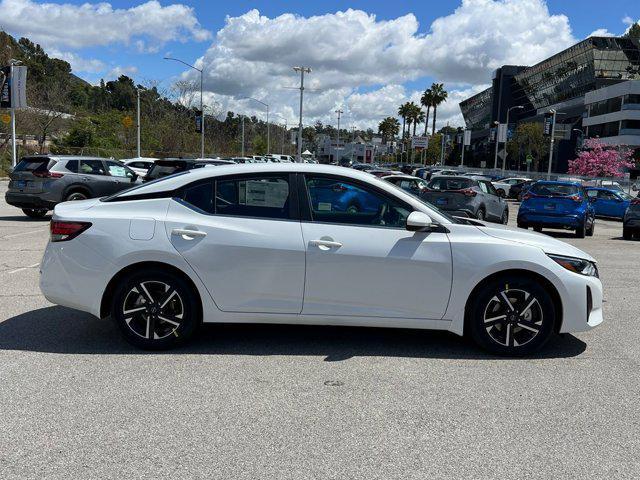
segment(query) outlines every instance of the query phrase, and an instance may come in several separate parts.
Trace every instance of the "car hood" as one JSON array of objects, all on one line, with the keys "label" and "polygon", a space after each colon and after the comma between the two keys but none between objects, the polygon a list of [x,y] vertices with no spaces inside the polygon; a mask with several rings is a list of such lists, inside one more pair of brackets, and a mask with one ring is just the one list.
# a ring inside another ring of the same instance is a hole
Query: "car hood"
[{"label": "car hood", "polygon": [[544,234],[532,232],[522,229],[498,225],[485,224],[485,227],[478,227],[481,231],[487,235],[504,240],[516,242],[540,248],[546,253],[579,258],[594,261],[596,260],[585,252],[571,245]]}]

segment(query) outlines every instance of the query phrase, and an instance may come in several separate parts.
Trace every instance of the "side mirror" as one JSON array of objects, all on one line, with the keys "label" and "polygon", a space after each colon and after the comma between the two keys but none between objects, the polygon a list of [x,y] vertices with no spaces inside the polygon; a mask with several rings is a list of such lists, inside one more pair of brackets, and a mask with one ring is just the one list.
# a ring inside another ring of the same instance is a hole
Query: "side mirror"
[{"label": "side mirror", "polygon": [[421,232],[425,232],[430,230],[434,225],[432,219],[426,214],[422,212],[414,211],[408,216],[406,224],[406,228],[408,231]]}]

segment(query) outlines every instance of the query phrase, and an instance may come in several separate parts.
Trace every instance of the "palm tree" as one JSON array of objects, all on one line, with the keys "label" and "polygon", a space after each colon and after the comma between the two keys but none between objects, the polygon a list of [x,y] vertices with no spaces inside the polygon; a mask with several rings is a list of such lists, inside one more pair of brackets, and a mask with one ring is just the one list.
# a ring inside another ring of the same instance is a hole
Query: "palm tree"
[{"label": "palm tree", "polygon": [[393,138],[398,134],[400,125],[397,119],[393,117],[387,117],[381,121],[378,126],[378,131],[382,136],[383,144],[386,144],[389,138]]},{"label": "palm tree", "polygon": [[425,127],[424,134],[427,135],[427,131],[429,120],[430,112],[433,102],[433,95],[430,88],[425,90],[421,98],[421,103],[425,108],[426,106]]},{"label": "palm tree", "polygon": [[425,115],[424,113],[419,106],[412,102],[412,108],[413,130],[413,136],[417,135],[416,134],[416,128],[418,124],[423,122],[425,119]]},{"label": "palm tree", "polygon": [[410,111],[410,107],[408,102],[406,102],[399,107],[398,111],[398,115],[403,118],[402,133],[402,139],[404,139],[405,135],[405,127],[408,115],[409,115]]},{"label": "palm tree", "polygon": [[433,83],[430,89],[432,96],[433,116],[432,131],[432,135],[435,135],[435,131],[437,110],[438,105],[444,102],[448,98],[448,94],[444,87],[442,83]]}]

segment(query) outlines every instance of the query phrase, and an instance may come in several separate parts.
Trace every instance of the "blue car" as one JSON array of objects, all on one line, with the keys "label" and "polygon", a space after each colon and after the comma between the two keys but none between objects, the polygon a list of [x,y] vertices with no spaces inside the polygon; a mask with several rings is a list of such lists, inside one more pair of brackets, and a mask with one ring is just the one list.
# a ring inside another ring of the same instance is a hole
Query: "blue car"
[{"label": "blue car", "polygon": [[540,231],[544,228],[551,228],[575,230],[577,238],[582,238],[593,235],[595,224],[595,213],[592,200],[588,197],[586,190],[578,183],[574,182],[548,181],[538,181],[532,185],[523,197],[518,214],[517,223],[518,227],[523,228],[533,227],[535,231]]},{"label": "blue car", "polygon": [[343,212],[352,214],[357,213],[377,213],[381,207],[381,199],[365,190],[352,185],[328,178],[310,180],[308,184],[308,189],[312,207],[315,212]]},{"label": "blue car", "polygon": [[633,197],[622,191],[615,189],[600,187],[590,187],[586,189],[588,197],[592,200],[594,210],[596,216],[611,217],[622,219]]}]

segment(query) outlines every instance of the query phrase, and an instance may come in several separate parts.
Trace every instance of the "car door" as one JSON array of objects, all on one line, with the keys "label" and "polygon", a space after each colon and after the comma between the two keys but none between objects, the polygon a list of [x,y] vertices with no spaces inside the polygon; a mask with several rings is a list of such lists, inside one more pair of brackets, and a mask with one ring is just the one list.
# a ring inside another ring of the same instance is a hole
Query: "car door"
[{"label": "car door", "polygon": [[119,162],[107,160],[105,162],[106,169],[111,181],[110,188],[110,194],[132,187],[137,179],[137,175],[130,168]]},{"label": "car door", "polygon": [[197,182],[185,188],[178,199],[171,202],[166,219],[166,230],[172,244],[198,274],[221,310],[228,312],[247,312],[299,314],[302,308],[305,268],[305,252],[297,209],[297,196],[290,186],[290,174],[268,174],[226,176]]},{"label": "car door", "polygon": [[113,190],[114,182],[107,173],[105,165],[101,159],[80,159],[79,163],[78,174],[80,181],[90,189],[94,196],[99,197],[112,194]]},{"label": "car door", "polygon": [[[309,174],[300,177],[302,219],[302,231],[306,252],[306,269],[303,314],[349,316],[439,319],[444,315],[450,294],[452,275],[452,262],[450,245],[446,233],[435,231],[426,233],[406,231],[406,218],[413,209],[399,199],[366,183],[339,176]],[[344,202],[346,191],[350,200]]]},{"label": "car door", "polygon": [[503,213],[504,207],[503,201],[498,194],[498,193],[494,186],[489,181],[480,180],[478,182],[480,188],[485,196],[485,203],[487,210],[487,215],[494,219],[501,219]]}]

